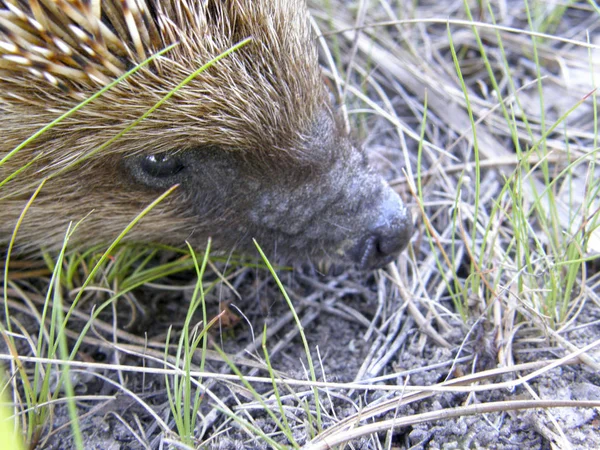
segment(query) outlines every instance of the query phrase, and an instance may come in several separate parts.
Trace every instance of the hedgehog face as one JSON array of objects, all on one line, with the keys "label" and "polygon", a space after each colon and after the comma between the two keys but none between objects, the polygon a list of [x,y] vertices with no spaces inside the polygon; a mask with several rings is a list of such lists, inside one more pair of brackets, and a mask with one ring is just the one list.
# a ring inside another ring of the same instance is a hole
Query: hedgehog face
[{"label": "hedgehog face", "polygon": [[[363,268],[380,267],[395,257],[408,241],[411,231],[410,215],[398,197],[379,176],[370,171],[362,154],[335,119],[323,82],[304,0],[140,0],[134,3],[103,0],[91,3],[59,0],[52,2],[8,2],[0,11],[11,26],[0,28],[0,158],[8,157],[0,167],[0,180],[7,180],[0,197],[0,241],[7,241],[28,199],[42,178],[49,177],[18,230],[22,248],[60,248],[68,222],[86,218],[72,237],[71,244],[80,246],[111,242],[155,198],[176,183],[180,187],[132,229],[126,240],[183,245],[186,239],[199,248],[210,236],[221,251],[253,251],[252,237],[272,256],[286,259],[327,258],[354,262]],[[13,154],[13,148],[139,63],[142,67]],[[197,69],[248,37],[248,43],[201,72]],[[147,58],[168,47],[168,51],[149,62]]]},{"label": "hedgehog face", "polygon": [[[264,149],[229,150],[215,147],[201,147],[172,152],[125,158],[123,176],[136,182],[142,196],[149,190],[159,192],[177,184],[181,185],[174,211],[170,213],[176,223],[184,210],[196,223],[185,238],[194,242],[210,236],[218,247],[244,251],[253,249],[253,237],[273,257],[284,260],[319,259],[326,258],[341,261],[352,261],[363,269],[380,267],[391,261],[406,245],[412,233],[411,217],[398,196],[380,176],[371,172],[363,152],[356,148],[348,138],[341,136],[331,115],[327,109],[319,114],[315,123],[295,149],[286,149],[289,154],[302,154],[304,158],[291,161],[280,158],[281,149],[269,152]],[[259,153],[273,155],[259,160],[253,157]]]}]

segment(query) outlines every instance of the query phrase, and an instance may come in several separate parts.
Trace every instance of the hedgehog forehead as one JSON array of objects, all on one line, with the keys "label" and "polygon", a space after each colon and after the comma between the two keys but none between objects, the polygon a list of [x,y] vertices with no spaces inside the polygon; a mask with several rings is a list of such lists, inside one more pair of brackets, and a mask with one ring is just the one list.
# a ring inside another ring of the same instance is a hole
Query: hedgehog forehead
[{"label": "hedgehog forehead", "polygon": [[[339,123],[334,112],[328,103],[323,103],[311,116],[306,118],[306,125],[290,124],[286,121],[279,124],[273,119],[279,115],[268,114],[263,117],[251,117],[255,108],[248,106],[246,110],[228,108],[222,111],[216,105],[210,114],[206,106],[186,108],[186,105],[176,102],[158,110],[116,141],[113,147],[102,153],[116,153],[127,156],[145,154],[177,153],[184,151],[209,151],[218,150],[246,160],[248,167],[261,167],[271,170],[287,170],[295,166],[315,171],[326,171],[331,164],[355,148]],[[97,138],[100,145],[108,136]]]},{"label": "hedgehog forehead", "polygon": [[[53,0],[49,2],[30,2],[4,3],[3,17],[11,23],[11,28],[0,28],[0,73],[9,88],[0,93],[0,99],[15,104],[30,104],[40,113],[40,105],[50,105],[55,109],[46,111],[51,118],[54,111],[68,110],[146,58],[169,45],[178,43],[173,49],[141,68],[83,110],[77,120],[95,128],[132,123],[151,109],[166,96],[173,96],[135,128],[150,135],[170,130],[175,141],[198,135],[200,141],[237,147],[284,149],[298,147],[298,139],[312,127],[317,113],[322,106],[323,86],[303,0],[139,0],[135,2]],[[179,83],[204,64],[248,36],[252,42],[213,65],[175,93],[171,92]],[[42,91],[49,83],[55,86]]]},{"label": "hedgehog forehead", "polygon": [[[160,135],[178,147],[187,143],[192,146],[218,146],[231,149],[251,149],[255,152],[267,153],[277,150],[294,149],[301,151],[306,140],[319,131],[323,121],[331,123],[329,97],[325,95],[323,82],[306,79],[299,81],[285,74],[266,74],[269,68],[244,65],[244,54],[233,59],[220,61],[218,65],[209,68],[177,91],[173,90],[181,80],[189,75],[190,69],[175,62],[169,67],[163,62],[163,76],[159,77],[146,68],[133,75],[78,113],[82,120],[91,122],[102,115],[105,122],[122,128],[134,122],[136,126],[127,133],[137,136],[141,141],[153,141]],[[140,122],[139,119],[148,111],[153,111]],[[160,107],[153,109],[161,101]]]}]

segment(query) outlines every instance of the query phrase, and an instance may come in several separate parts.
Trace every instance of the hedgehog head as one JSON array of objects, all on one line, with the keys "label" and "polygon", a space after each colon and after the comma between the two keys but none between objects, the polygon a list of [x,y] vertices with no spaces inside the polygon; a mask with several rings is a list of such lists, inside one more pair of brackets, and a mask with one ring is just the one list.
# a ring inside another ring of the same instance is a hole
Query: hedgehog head
[{"label": "hedgehog head", "polygon": [[[408,242],[412,229],[410,214],[394,191],[368,167],[364,153],[349,137],[331,104],[321,76],[303,0],[137,0],[86,2],[36,0],[28,2],[5,2],[0,19],[0,109],[2,136],[0,157],[6,156],[25,139],[161,49],[175,45],[14,153],[0,167],[0,180],[26,165],[0,192],[0,207],[7,212],[0,238],[9,234],[32,188],[44,177],[50,177],[26,215],[18,233],[25,245],[60,246],[67,223],[86,217],[71,239],[81,246],[113,240],[139,212],[165,190],[175,185],[179,187],[131,230],[127,237],[131,241],[204,244],[209,236],[220,250],[249,250],[254,237],[271,256],[287,259],[324,258],[356,262],[362,268],[379,267],[393,259]],[[247,37],[251,41],[182,84],[193,72]]]}]

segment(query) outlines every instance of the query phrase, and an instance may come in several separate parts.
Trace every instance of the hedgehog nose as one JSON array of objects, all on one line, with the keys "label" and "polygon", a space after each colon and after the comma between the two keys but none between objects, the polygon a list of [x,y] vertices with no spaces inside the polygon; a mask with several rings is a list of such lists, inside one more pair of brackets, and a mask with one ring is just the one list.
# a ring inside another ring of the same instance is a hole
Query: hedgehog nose
[{"label": "hedgehog nose", "polygon": [[373,269],[380,268],[394,260],[407,245],[413,232],[412,218],[409,210],[405,207],[400,198],[392,189],[387,186],[379,203],[372,208],[374,221],[367,227],[367,230],[351,252],[351,256],[361,269]]}]

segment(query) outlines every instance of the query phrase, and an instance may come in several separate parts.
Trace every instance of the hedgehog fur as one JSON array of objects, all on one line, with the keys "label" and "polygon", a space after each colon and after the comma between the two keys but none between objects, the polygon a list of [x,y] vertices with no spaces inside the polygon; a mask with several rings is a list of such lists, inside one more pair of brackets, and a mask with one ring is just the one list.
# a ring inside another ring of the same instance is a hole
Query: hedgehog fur
[{"label": "hedgehog fur", "polygon": [[[380,176],[369,169],[364,153],[347,134],[332,105],[319,68],[317,54],[304,0],[1,0],[0,5],[0,211],[0,242],[7,243],[27,201],[43,179],[47,180],[18,229],[16,248],[25,251],[35,248],[59,249],[69,223],[85,218],[71,238],[73,245],[82,246],[111,242],[147,205],[172,186],[179,186],[126,235],[129,241],[202,246],[210,236],[215,246],[224,251],[251,249],[253,237],[273,256],[296,260],[328,258],[353,262],[364,268],[379,267],[393,259],[407,243],[412,229],[409,212]],[[12,151],[29,137],[140,63],[145,65],[16,152]],[[250,42],[218,61],[173,93],[173,89],[194,71],[248,37]],[[141,121],[141,117],[171,92],[172,96]],[[171,45],[171,49],[147,62],[149,57]]]}]

